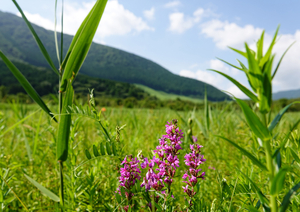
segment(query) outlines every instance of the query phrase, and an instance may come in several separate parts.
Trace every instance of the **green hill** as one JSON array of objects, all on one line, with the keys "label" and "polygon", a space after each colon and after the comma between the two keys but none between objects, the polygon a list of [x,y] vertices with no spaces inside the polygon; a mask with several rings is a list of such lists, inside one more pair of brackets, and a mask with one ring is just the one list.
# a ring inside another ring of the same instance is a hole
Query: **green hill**
[{"label": "green hill", "polygon": [[[161,66],[151,61],[133,54],[114,48],[99,44],[93,43],[85,62],[82,67],[80,73],[94,77],[144,85],[155,90],[161,91],[168,93],[193,97],[204,98],[205,85],[207,90],[209,100],[214,101],[219,101],[230,98],[227,95],[212,86],[197,80],[178,76],[170,72]],[[10,13],[0,12],[0,48],[10,59],[40,67],[48,67],[47,63],[37,46],[27,27],[22,19]],[[34,25],[35,30],[40,37],[54,62],[56,58],[53,31],[46,30],[38,26]],[[72,39],[71,35],[64,35],[64,50],[66,51]]]}]

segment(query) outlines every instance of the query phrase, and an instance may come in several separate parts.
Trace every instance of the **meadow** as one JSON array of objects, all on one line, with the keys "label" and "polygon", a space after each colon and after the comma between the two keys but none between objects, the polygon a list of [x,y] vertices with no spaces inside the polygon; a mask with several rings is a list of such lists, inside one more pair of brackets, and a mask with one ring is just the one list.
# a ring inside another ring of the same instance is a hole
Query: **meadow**
[{"label": "meadow", "polygon": [[[2,211],[149,211],[153,212],[198,211],[212,212],[234,211],[269,212],[299,211],[300,203],[298,188],[300,188],[299,176],[300,166],[299,146],[300,136],[299,131],[300,115],[297,106],[300,101],[279,101],[282,107],[275,106],[272,100],[272,81],[278,71],[285,52],[275,66],[273,48],[277,41],[278,27],[268,48],[264,51],[264,30],[256,44],[256,50],[250,49],[246,42],[244,51],[229,47],[247,60],[246,66],[238,59],[239,67],[221,59],[228,65],[243,72],[247,77],[249,85],[245,86],[225,73],[210,69],[226,78],[234,84],[247,96],[249,100],[242,100],[231,95],[232,101],[213,103],[208,102],[210,91],[204,88],[203,93],[204,97],[203,102],[189,102],[195,105],[194,109],[179,112],[171,108],[147,109],[135,108],[134,103],[129,107],[118,106],[103,108],[94,96],[93,88],[89,88],[88,98],[79,100],[74,91],[74,82],[87,55],[108,0],[97,0],[94,6],[84,20],[73,38],[66,55],[63,54],[63,39],[59,42],[55,31],[55,42],[59,69],[55,65],[31,24],[15,0],[13,0],[47,62],[56,76],[58,83],[57,103],[46,103],[14,63],[0,50],[0,56],[4,63],[26,92],[36,104],[26,104],[13,98],[9,102],[0,104],[0,155],[1,159],[0,180],[0,202]],[[176,97],[176,102],[185,103]],[[165,94],[161,93],[161,98],[165,98]]]},{"label": "meadow", "polygon": [[[179,156],[181,162],[191,143],[187,135],[189,128],[188,119],[192,118],[193,122],[192,127],[193,135],[198,136],[198,143],[203,146],[202,153],[207,160],[201,168],[206,172],[206,179],[200,182],[198,195],[203,207],[202,211],[245,211],[244,206],[250,203],[254,205],[258,202],[255,191],[246,177],[236,169],[239,169],[258,185],[261,190],[266,189],[265,178],[260,169],[252,164],[249,159],[234,147],[223,140],[213,135],[220,135],[232,139],[258,157],[263,158],[264,152],[252,134],[244,120],[241,111],[230,107],[232,102],[211,111],[209,131],[206,131],[205,119],[203,110],[198,110],[194,112],[178,112],[167,109],[142,109],[108,108],[100,115],[103,122],[112,136],[116,136],[116,126],[126,125],[120,133],[120,142],[117,146],[118,156],[114,154],[94,157],[93,144],[100,153],[100,144],[106,141],[105,137],[100,131],[94,121],[87,117],[79,115],[74,117],[71,130],[70,153],[65,165],[65,199],[67,211],[116,211],[118,204],[115,196],[115,192],[119,183],[119,166],[125,155],[137,156],[139,152],[148,157],[153,157],[151,152],[158,144],[158,140],[164,132],[164,125],[173,119],[178,119],[178,126],[184,133],[183,149]],[[57,183],[59,170],[57,165],[55,148],[57,129],[57,124],[51,121],[49,117],[34,105],[4,104],[0,105],[1,166],[1,205],[2,211],[19,211],[24,209],[17,196],[30,211],[53,211],[58,208],[58,204],[51,200],[33,185],[24,177],[24,173],[55,193],[58,193],[59,187]],[[276,130],[281,132],[274,141],[274,145],[279,146],[284,142],[286,142],[282,156],[282,166],[292,163],[296,170],[287,174],[283,193],[288,191],[298,179],[299,173],[299,159],[295,160],[291,154],[291,148],[299,144],[300,138],[299,131],[294,130],[292,134],[287,134],[291,126],[300,119],[300,113],[290,112],[285,116]],[[173,194],[176,200],[173,207],[177,211],[181,211],[185,205],[185,195],[182,188],[184,185],[182,177],[186,168],[182,161],[174,179]],[[147,211],[145,200],[138,198],[135,209],[139,207],[140,211]],[[295,207],[292,211],[296,211],[300,204],[297,194],[292,201]],[[1,136],[9,128],[28,116],[29,118],[9,131],[5,135]],[[91,157],[90,161],[86,155],[86,150],[90,151]],[[286,141],[286,135],[290,135]]]}]

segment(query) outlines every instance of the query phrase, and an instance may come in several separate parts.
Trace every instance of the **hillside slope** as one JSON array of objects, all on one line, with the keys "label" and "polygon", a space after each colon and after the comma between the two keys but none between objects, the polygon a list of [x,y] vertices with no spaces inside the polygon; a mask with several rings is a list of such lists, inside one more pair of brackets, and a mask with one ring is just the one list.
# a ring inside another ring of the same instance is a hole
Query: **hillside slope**
[{"label": "hillside slope", "polygon": [[[175,75],[156,63],[136,55],[114,48],[99,44],[93,43],[85,62],[81,69],[80,73],[90,76],[119,81],[124,82],[140,84],[147,86],[153,89],[169,93],[200,98],[204,97],[205,85],[207,90],[209,100],[216,101],[220,101],[228,98],[228,96],[214,87],[210,85],[200,81]],[[37,66],[48,67],[47,63],[37,46],[27,27],[22,19],[10,13],[5,13],[0,11],[0,49],[11,59],[31,64]],[[55,49],[53,32],[34,25],[35,30],[41,39],[53,60],[56,61]],[[66,51],[72,39],[71,35],[64,35],[64,50]]]}]

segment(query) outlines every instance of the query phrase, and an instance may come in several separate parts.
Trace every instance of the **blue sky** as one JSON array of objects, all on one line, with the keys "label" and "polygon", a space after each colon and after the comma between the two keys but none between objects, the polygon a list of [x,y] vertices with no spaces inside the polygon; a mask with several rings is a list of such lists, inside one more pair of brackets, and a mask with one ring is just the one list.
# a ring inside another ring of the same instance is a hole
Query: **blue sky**
[{"label": "blue sky", "polygon": [[[121,49],[141,56],[156,62],[176,74],[197,79],[211,84],[222,90],[228,91],[239,97],[244,97],[238,89],[225,78],[206,70],[212,68],[224,72],[247,85],[247,81],[244,75],[239,71],[231,68],[216,59],[217,56],[235,64],[236,58],[242,59],[226,47],[231,46],[243,50],[245,40],[254,48],[255,44],[263,29],[267,30],[265,39],[268,46],[278,24],[280,24],[280,38],[274,49],[277,54],[277,61],[286,48],[293,42],[298,41],[287,54],[277,75],[274,79],[273,91],[296,89],[300,89],[300,2],[296,0],[282,1],[276,0],[272,1],[268,0],[263,1],[219,0],[204,1],[196,0],[183,1],[177,0],[154,0],[150,1],[140,0],[109,0],[94,41],[100,43]],[[26,0],[18,0],[19,3],[28,16],[29,20],[48,29],[54,29],[54,0]],[[70,34],[74,34],[95,1],[86,0],[82,1],[76,0],[65,0],[65,31]],[[2,0],[0,10],[18,14],[12,1]]]}]

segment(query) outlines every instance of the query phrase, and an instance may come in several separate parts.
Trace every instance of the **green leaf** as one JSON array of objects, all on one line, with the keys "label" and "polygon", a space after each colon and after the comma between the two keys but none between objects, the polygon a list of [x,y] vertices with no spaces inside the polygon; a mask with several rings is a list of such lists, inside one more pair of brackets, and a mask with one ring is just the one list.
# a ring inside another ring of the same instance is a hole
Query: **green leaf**
[{"label": "green leaf", "polygon": [[263,53],[263,49],[264,35],[265,31],[263,31],[261,36],[257,43],[257,57],[258,61],[260,61],[262,57]]},{"label": "green leaf", "polygon": [[296,152],[291,148],[289,148],[292,155],[296,162],[298,162],[300,165],[300,160]]},{"label": "green leaf", "polygon": [[250,79],[252,86],[256,89],[253,91],[257,92],[258,89],[262,88],[262,83],[261,78],[262,80],[262,74],[258,64],[252,52],[248,46],[246,42],[245,45],[245,46],[247,53],[248,57],[249,75],[249,81]]},{"label": "green leaf", "polygon": [[284,185],[284,180],[286,173],[291,169],[288,167],[283,167],[285,168],[281,168],[279,171],[275,176],[272,181],[270,194],[272,195],[276,195],[279,194],[282,189]]},{"label": "green leaf", "polygon": [[10,60],[0,51],[0,56],[6,65],[10,70],[16,78],[27,93],[41,108],[57,122],[56,118],[55,118],[50,110],[33,87],[32,86],[27,80],[24,76]]},{"label": "green leaf", "polygon": [[52,69],[58,76],[59,74],[59,73],[56,68],[51,59],[46,49],[36,33],[30,22],[28,20],[20,7],[16,1],[17,0],[12,0],[15,5],[19,11],[22,16],[23,19],[27,25],[33,36],[37,44],[45,58]]},{"label": "green leaf", "polygon": [[238,53],[246,58],[248,57],[247,53],[241,51],[237,49],[230,47],[229,46],[230,49]]},{"label": "green leaf", "polygon": [[28,176],[25,173],[24,175],[33,185],[37,187],[40,191],[51,199],[55,201],[55,202],[59,202],[60,200],[60,198],[52,192],[43,186],[41,185],[33,179]]},{"label": "green leaf", "polygon": [[279,212],[285,212],[289,205],[290,201],[289,201],[292,195],[294,195],[296,192],[300,187],[300,183],[297,184],[291,189],[289,191],[285,196],[283,200],[279,209]]},{"label": "green leaf", "polygon": [[117,194],[116,192],[116,199],[119,204],[121,203],[121,197],[118,192]]},{"label": "green leaf", "polygon": [[66,94],[63,103],[62,113],[60,119],[58,131],[58,138],[56,143],[57,153],[56,151],[56,156],[58,161],[66,161],[68,156],[68,144],[70,131],[71,121],[71,114],[67,114],[67,108],[72,107],[73,96],[74,92],[74,91],[72,86],[70,82],[68,85]]},{"label": "green leaf", "polygon": [[216,58],[219,60],[233,67],[234,68],[238,69],[239,70],[244,71],[244,69],[243,69],[228,62],[219,58]]},{"label": "green leaf", "polygon": [[268,127],[269,131],[271,132],[279,122],[281,120],[282,116],[283,116],[290,106],[296,103],[300,103],[300,101],[296,101],[288,105],[282,109],[280,111],[272,121]]},{"label": "green leaf", "polygon": [[231,77],[219,71],[211,69],[207,69],[213,71],[222,75],[232,82],[234,84],[246,95],[252,100],[255,102],[258,102],[259,101],[257,97],[247,88]]},{"label": "green leaf", "polygon": [[222,136],[216,135],[218,137],[228,142],[238,149],[253,162],[254,165],[256,165],[263,170],[268,171],[268,170],[265,165],[260,162],[255,156],[234,142]]},{"label": "green leaf", "polygon": [[100,143],[100,149],[101,155],[105,155],[105,149],[103,143]]},{"label": "green leaf", "polygon": [[261,212],[254,207],[250,205],[249,205],[245,207],[249,210],[247,211],[254,212]]},{"label": "green leaf", "polygon": [[265,63],[269,60],[269,58],[271,55],[274,44],[275,44],[277,35],[279,30],[279,25],[276,30],[275,34],[271,43],[266,53],[262,59],[261,60],[259,64],[260,67],[263,67]]},{"label": "green leaf", "polygon": [[110,155],[113,153],[111,151],[109,142],[106,142],[106,150],[109,156]]},{"label": "green leaf", "polygon": [[259,92],[261,92],[259,104],[259,108],[260,112],[264,114],[269,112],[271,107],[272,99],[272,89],[271,78],[265,73],[264,72],[263,79],[263,89],[259,89]]},{"label": "green leaf", "polygon": [[278,63],[272,76],[272,80],[274,78],[282,61],[283,59],[283,58],[287,52],[292,46],[292,45],[296,43],[296,41],[292,43],[286,50],[283,54]]},{"label": "green leaf", "polygon": [[269,131],[263,124],[258,117],[245,102],[237,98],[234,98],[236,101],[240,106],[246,118],[247,122],[249,126],[256,136],[262,139],[263,140],[269,140],[271,137]]},{"label": "green leaf", "polygon": [[88,160],[90,160],[92,158],[90,153],[87,148],[85,151],[85,154]]},{"label": "green leaf", "polygon": [[62,77],[60,89],[61,92],[64,92],[66,88],[66,83],[70,80],[74,80],[86,57],[97,29],[99,24],[107,2],[107,0],[97,0],[94,6],[81,25],[74,37],[69,49],[68,52],[71,52],[65,67],[64,73]]},{"label": "green leaf", "polygon": [[281,167],[282,163],[280,151],[280,148],[276,149],[276,150],[272,157],[277,167],[277,169],[278,171]]},{"label": "green leaf", "polygon": [[204,104],[205,110],[204,112],[206,127],[207,132],[209,132],[210,126],[210,121],[208,104],[207,93],[206,89],[205,87],[205,91]]},{"label": "green leaf", "polygon": [[269,202],[265,195],[263,194],[259,188],[248,176],[248,175],[245,174],[238,169],[237,170],[246,178],[247,178],[252,185],[256,192],[262,204],[266,206],[270,203]]},{"label": "green leaf", "polygon": [[115,145],[113,141],[112,144],[112,151],[115,156],[117,156],[116,146]]},{"label": "green leaf", "polygon": [[101,156],[100,155],[98,151],[96,146],[94,144],[93,147],[93,152],[95,157]]}]

